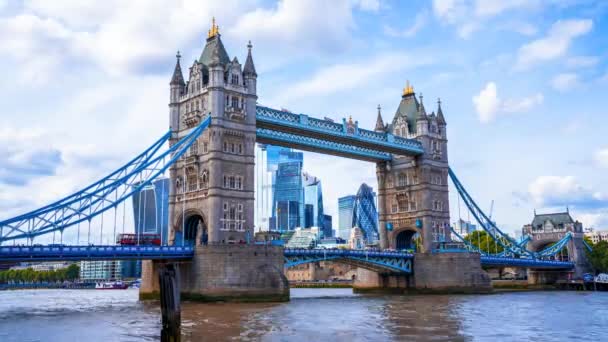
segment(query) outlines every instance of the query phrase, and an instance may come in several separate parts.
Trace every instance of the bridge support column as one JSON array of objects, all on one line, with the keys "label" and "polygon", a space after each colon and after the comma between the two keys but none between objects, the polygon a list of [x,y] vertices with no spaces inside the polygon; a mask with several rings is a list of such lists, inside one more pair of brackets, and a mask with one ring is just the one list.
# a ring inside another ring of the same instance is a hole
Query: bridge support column
[{"label": "bridge support column", "polygon": [[480,255],[477,253],[416,253],[414,260],[414,286],[415,290],[420,292],[443,293],[486,293],[492,291],[491,281],[489,276],[481,267]]},{"label": "bridge support column", "polygon": [[142,279],[139,292],[139,296],[140,300],[155,299],[160,299],[160,294],[159,271],[160,265],[158,261],[146,260],[142,260]]},{"label": "bridge support column", "polygon": [[[209,245],[207,246],[196,246],[192,261],[180,264],[179,272],[181,295],[184,300],[208,301],[268,302],[289,301],[289,285],[283,269],[284,265],[283,247],[274,246],[252,245]],[[154,283],[153,279],[158,279],[158,265],[142,266],[142,285],[140,289],[140,298],[158,298],[159,291],[158,282]]]},{"label": "bridge support column", "polygon": [[417,253],[413,262],[413,274],[380,273],[359,268],[357,272],[357,277],[353,285],[354,290],[360,292],[376,291],[383,292],[416,293],[487,293],[492,291],[491,281],[487,273],[481,268],[480,257],[478,253]]},{"label": "bridge support column", "polygon": [[404,293],[410,286],[410,275],[390,273],[380,273],[362,268],[358,268],[356,277],[352,287],[355,292],[370,292],[393,293]]},{"label": "bridge support column", "polygon": [[527,276],[529,285],[535,285],[539,286],[546,285],[552,285],[556,284],[558,280],[568,280],[572,276],[571,272],[551,270],[542,270],[528,269]]}]

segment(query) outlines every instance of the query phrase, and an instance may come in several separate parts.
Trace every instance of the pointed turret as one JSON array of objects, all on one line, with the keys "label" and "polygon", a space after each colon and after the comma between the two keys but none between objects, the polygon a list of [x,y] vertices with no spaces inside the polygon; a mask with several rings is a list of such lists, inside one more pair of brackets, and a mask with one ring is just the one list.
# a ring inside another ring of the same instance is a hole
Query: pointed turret
[{"label": "pointed turret", "polygon": [[198,61],[208,67],[219,65],[227,65],[230,61],[229,57],[223,44],[221,40],[219,30],[219,26],[215,22],[215,18],[213,18],[212,26],[208,33],[208,36],[205,47]]},{"label": "pointed turret", "polygon": [[185,82],[183,76],[180,63],[181,55],[179,51],[178,51],[176,55],[176,59],[177,59],[173,75],[171,80],[170,85],[175,85],[184,86]]},{"label": "pointed turret", "polygon": [[248,50],[248,53],[243,71],[244,76],[245,75],[250,75],[256,77],[257,77],[257,75],[254,64],[251,52],[252,46],[251,42],[250,40],[247,46]]},{"label": "pointed turret", "polygon": [[420,103],[418,107],[418,114],[417,121],[423,121],[421,120],[427,121],[428,119],[428,118],[423,102],[423,96],[424,95],[420,94]]},{"label": "pointed turret", "polygon": [[441,105],[441,101],[438,97],[438,103],[437,120],[439,125],[441,125],[445,126],[446,124],[446,123],[442,110]]},{"label": "pointed turret", "polygon": [[381,107],[382,106],[378,105],[377,110],[378,110],[377,115],[377,119],[375,127],[375,131],[378,132],[384,132],[385,128],[381,114]]}]

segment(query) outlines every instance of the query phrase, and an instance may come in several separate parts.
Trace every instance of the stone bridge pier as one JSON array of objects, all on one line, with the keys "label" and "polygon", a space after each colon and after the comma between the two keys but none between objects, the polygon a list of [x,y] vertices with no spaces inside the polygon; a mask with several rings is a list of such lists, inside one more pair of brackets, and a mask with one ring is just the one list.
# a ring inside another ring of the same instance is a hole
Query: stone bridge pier
[{"label": "stone bridge pier", "polygon": [[[283,271],[284,260],[282,247],[253,245],[213,245],[209,246],[196,246],[193,260],[184,262],[178,264],[180,284],[180,293],[183,299],[201,301],[279,302],[289,300],[289,285]],[[140,288],[140,299],[159,299],[158,267],[163,261],[143,261],[142,266],[142,284]]]},{"label": "stone bridge pier", "polygon": [[358,268],[356,280],[353,285],[354,290],[358,292],[385,292],[408,293],[487,293],[492,291],[490,279],[486,272],[481,268],[480,255],[476,253],[443,253],[439,254],[423,253],[417,253],[413,261],[413,274],[399,274]]}]

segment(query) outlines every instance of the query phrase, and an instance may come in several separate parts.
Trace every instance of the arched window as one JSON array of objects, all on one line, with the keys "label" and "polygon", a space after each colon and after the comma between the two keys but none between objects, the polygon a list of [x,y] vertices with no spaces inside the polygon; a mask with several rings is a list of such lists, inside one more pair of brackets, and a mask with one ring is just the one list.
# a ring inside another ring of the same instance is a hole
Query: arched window
[{"label": "arched window", "polygon": [[202,188],[208,188],[208,173],[206,169],[205,171],[203,171],[201,178],[201,184]]},{"label": "arched window", "polygon": [[405,194],[398,194],[396,197],[397,202],[399,211],[402,212],[408,211],[408,196]]}]

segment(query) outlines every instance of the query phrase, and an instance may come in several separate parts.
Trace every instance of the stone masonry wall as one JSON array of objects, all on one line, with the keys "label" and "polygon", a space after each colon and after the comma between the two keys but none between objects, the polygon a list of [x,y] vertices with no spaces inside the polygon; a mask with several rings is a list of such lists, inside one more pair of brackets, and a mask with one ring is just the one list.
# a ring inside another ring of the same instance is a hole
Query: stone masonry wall
[{"label": "stone masonry wall", "polygon": [[209,301],[225,300],[230,301],[289,301],[289,287],[287,279],[283,272],[284,260],[282,247],[273,246],[245,245],[211,245],[196,247],[192,263],[180,265],[180,271],[182,294],[186,299]]}]

